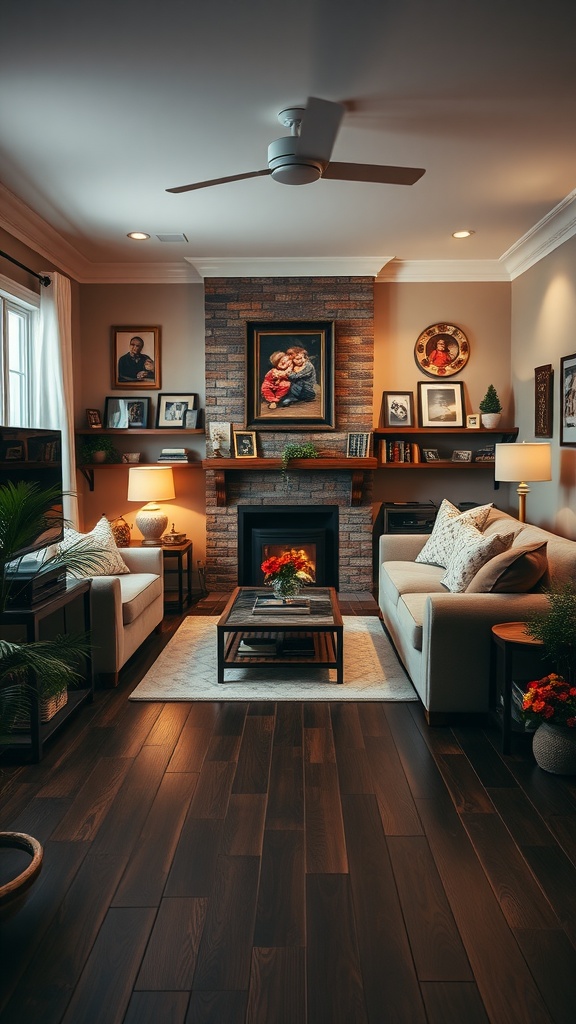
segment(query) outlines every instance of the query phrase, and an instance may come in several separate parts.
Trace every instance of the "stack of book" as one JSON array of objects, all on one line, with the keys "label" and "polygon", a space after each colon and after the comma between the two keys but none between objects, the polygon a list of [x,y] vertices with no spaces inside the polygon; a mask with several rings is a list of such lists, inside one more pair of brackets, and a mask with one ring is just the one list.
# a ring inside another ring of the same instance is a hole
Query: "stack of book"
[{"label": "stack of book", "polygon": [[189,462],[189,453],[187,449],[183,448],[163,448],[158,459],[159,462],[171,462],[175,463],[182,462]]},{"label": "stack of book", "polygon": [[293,598],[287,603],[273,597],[257,597],[252,610],[252,614],[285,614],[289,615],[310,613],[310,601],[306,598]]}]

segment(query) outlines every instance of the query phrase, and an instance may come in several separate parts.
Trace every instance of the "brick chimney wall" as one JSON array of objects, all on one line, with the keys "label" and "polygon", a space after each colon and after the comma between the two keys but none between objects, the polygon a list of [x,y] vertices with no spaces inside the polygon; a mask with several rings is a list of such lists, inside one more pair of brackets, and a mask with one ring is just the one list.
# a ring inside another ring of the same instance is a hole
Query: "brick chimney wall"
[{"label": "brick chimney wall", "polygon": [[[206,359],[206,421],[231,422],[233,430],[245,427],[246,321],[333,321],[335,325],[335,431],[257,431],[258,454],[263,457],[279,457],[286,443],[311,441],[324,454],[345,455],[348,432],[372,430],[374,334],[374,282],[372,278],[260,278],[206,279],[205,286]],[[228,474],[228,505],[217,508],[213,473],[207,472],[207,524],[206,579],[209,590],[229,590],[237,584],[237,504],[316,504],[326,502],[339,505],[340,591],[370,590],[372,585],[372,527],[371,476],[367,473],[362,505],[350,507],[350,474],[344,471],[315,473],[306,471],[292,472],[286,484],[279,473],[251,471],[248,465],[245,471]]]}]

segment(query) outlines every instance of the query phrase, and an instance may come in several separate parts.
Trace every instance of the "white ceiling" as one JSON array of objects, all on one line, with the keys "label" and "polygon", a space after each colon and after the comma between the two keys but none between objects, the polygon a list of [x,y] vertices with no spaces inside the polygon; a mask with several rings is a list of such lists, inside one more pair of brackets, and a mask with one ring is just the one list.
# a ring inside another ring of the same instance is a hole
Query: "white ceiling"
[{"label": "white ceiling", "polygon": [[[28,242],[38,234],[36,219],[19,200],[51,227],[43,254],[60,253],[66,267],[87,281],[118,275],[133,279],[195,273],[188,260],[204,274],[236,266],[315,267],[350,260],[350,266],[379,268],[391,260],[422,267],[457,260],[495,277],[503,256],[559,204],[568,209],[576,183],[576,4],[554,0],[377,0],[295,0],[289,5],[270,0],[225,0],[207,5],[184,0],[105,0],[87,6],[75,0],[3,0],[0,41],[0,224]],[[426,175],[412,187],[327,181],[292,188],[261,177],[178,195],[167,194],[167,187],[265,168],[268,143],[287,132],[276,119],[285,106],[303,105],[309,95],[345,103],[347,111],[333,151],[334,160],[426,167]],[[148,242],[133,243],[125,235],[136,228],[152,235]],[[476,232],[468,241],[454,241],[451,232],[466,226]],[[185,244],[159,242],[157,234],[186,234]]]}]

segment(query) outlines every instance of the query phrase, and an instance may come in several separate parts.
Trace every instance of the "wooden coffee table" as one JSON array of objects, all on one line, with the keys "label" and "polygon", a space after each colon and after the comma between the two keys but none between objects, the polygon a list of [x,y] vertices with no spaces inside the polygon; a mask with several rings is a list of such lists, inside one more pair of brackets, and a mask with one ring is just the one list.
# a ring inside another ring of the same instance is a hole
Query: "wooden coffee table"
[{"label": "wooden coffee table", "polygon": [[[257,595],[271,597],[270,588],[238,587],[233,592],[217,624],[217,683],[225,683],[225,669],[242,667],[246,668],[263,665],[294,665],[303,664],[336,669],[337,684],[343,684],[343,620],[339,608],[335,589],[331,587],[308,588],[302,595],[310,600],[310,612],[289,614],[271,611],[256,615],[253,610]],[[269,639],[275,646],[275,653],[238,654],[238,650],[241,640],[249,642],[251,638]],[[290,654],[282,648],[287,637],[293,642],[298,638],[310,638],[314,646],[310,654]]]}]

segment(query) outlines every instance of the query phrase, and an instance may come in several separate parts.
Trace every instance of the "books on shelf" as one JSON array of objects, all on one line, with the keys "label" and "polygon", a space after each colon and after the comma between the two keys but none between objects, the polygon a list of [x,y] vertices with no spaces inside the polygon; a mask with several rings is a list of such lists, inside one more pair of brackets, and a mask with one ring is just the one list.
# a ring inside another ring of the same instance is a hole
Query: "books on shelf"
[{"label": "books on shelf", "polygon": [[159,457],[158,456],[158,461],[178,462],[185,462],[189,461],[189,451],[184,448],[163,448]]},{"label": "books on shelf", "polygon": [[269,614],[276,615],[287,614],[289,615],[310,613],[310,602],[308,598],[292,598],[288,604],[277,598],[263,596],[258,596],[255,601],[252,611],[253,614]]},{"label": "books on shelf", "polygon": [[421,460],[420,446],[416,443],[405,440],[399,440],[385,439],[380,442],[380,461],[383,463],[419,463]]}]

